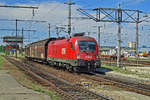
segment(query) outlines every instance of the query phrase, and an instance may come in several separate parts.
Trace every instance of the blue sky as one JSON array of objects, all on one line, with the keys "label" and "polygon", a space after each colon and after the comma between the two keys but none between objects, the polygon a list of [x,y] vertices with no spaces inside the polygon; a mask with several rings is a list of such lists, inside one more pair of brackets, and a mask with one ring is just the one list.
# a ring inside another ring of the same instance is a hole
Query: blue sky
[{"label": "blue sky", "polygon": [[[47,23],[51,23],[51,30],[52,36],[56,36],[56,26],[67,25],[67,18],[68,10],[67,5],[64,5],[64,2],[68,2],[68,0],[0,0],[0,4],[13,5],[37,6],[39,7],[39,9],[35,11],[35,15],[33,18],[32,14],[32,10],[26,9],[22,9],[0,8],[0,19],[5,19],[3,18],[10,19],[26,19],[41,20],[45,20],[48,22],[46,23],[38,23],[38,24],[27,22],[19,22],[18,28],[20,29],[23,27],[26,29],[36,29],[38,33],[29,33],[31,34],[25,33],[27,39],[29,36],[34,39],[31,42],[46,38],[48,36],[47,33],[48,31],[47,26],[48,28]],[[150,0],[73,0],[71,1],[77,4],[72,6],[72,13],[75,18],[80,13],[76,11],[76,9],[81,7],[86,9],[91,8],[99,8],[97,7],[106,8],[117,8],[119,3],[121,4],[121,8],[125,9],[129,9],[140,10],[144,12],[150,12]],[[94,26],[100,25],[104,27],[101,29],[102,33],[101,41],[101,45],[111,45],[116,46],[117,42],[117,24],[113,23],[102,23],[100,24],[90,20],[82,20],[84,21],[78,20],[72,20],[72,32],[85,32],[96,33],[98,29],[92,26]],[[135,41],[135,24],[125,24],[127,25],[122,25],[122,38],[123,42],[122,44],[126,46],[129,41]],[[140,45],[149,45],[150,39],[146,38],[150,36],[150,31],[148,30],[150,25],[149,23],[143,23],[145,24],[140,24],[139,28],[140,36]],[[1,22],[0,20],[0,28],[6,28],[4,29],[11,28],[15,28],[15,22]],[[2,32],[5,33],[0,36],[2,36],[15,34],[15,32]],[[60,35],[66,35],[63,31]],[[97,39],[97,35],[90,35],[93,36]],[[143,29],[140,27],[144,27],[145,30],[141,30]],[[66,30],[67,32],[67,26],[66,28],[65,32]]]},{"label": "blue sky", "polygon": [[[103,7],[112,8],[117,7],[118,3],[120,3],[123,8],[134,9],[142,10],[150,12],[147,10],[149,10],[150,0],[72,0],[72,2],[74,2],[79,5],[83,5],[82,6],[87,8],[91,7],[89,8],[94,7]],[[48,2],[55,2],[53,1],[60,2],[68,2],[68,0],[1,0],[0,2],[2,3],[14,5],[12,4],[30,4]]]}]

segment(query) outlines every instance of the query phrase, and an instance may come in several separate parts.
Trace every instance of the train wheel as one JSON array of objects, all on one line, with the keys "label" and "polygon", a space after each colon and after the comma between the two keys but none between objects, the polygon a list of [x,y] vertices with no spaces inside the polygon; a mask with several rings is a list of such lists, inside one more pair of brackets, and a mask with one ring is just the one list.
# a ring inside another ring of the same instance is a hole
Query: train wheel
[{"label": "train wheel", "polygon": [[69,72],[71,72],[72,74],[73,70],[73,69],[71,65],[70,64]]},{"label": "train wheel", "polygon": [[72,67],[72,66],[68,64],[67,63],[66,68],[69,72],[73,72]]},{"label": "train wheel", "polygon": [[79,68],[77,67],[73,67],[73,71],[77,73],[79,72]]}]

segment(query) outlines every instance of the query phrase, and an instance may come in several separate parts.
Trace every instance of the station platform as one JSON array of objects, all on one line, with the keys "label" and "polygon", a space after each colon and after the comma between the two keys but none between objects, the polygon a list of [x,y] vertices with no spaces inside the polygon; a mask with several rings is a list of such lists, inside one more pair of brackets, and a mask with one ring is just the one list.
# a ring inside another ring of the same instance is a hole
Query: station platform
[{"label": "station platform", "polygon": [[17,82],[14,77],[13,77],[7,73],[2,71],[0,71],[0,100],[50,100],[50,97],[46,95],[44,95],[38,92],[34,91],[30,89],[28,89],[24,87]]}]

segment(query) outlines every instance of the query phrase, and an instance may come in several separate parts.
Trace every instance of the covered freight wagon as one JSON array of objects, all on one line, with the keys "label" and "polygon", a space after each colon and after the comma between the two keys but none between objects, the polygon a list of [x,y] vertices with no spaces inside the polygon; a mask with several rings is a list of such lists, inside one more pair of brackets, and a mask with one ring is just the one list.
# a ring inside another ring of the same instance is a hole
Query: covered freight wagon
[{"label": "covered freight wagon", "polygon": [[47,57],[47,52],[48,44],[51,40],[55,40],[57,38],[51,38],[43,40],[36,42],[32,42],[34,43],[28,44],[25,48],[25,54],[26,58],[37,60],[42,61],[40,60],[45,61],[46,61]]}]

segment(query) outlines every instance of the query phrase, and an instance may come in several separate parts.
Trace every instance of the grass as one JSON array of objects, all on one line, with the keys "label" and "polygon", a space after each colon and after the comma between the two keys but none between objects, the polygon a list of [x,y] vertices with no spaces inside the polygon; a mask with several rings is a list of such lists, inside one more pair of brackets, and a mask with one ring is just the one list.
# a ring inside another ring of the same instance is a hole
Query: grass
[{"label": "grass", "polygon": [[110,66],[103,64],[102,63],[102,67],[108,69],[109,69],[116,72],[128,75],[135,75],[142,78],[150,78],[150,75],[148,74],[143,74],[136,72],[129,71],[126,67],[120,67],[114,66]]},{"label": "grass", "polygon": [[8,71],[8,73],[14,77],[17,81],[18,83],[27,88],[31,89],[40,93],[42,93],[49,96],[49,99],[47,100],[59,100],[60,97],[59,96],[55,91],[56,90],[50,89],[48,88],[50,87],[46,87],[42,86],[39,84],[33,81],[29,76],[25,74],[16,67],[14,66],[10,63],[7,63],[9,62],[1,57],[3,56],[0,56],[0,65],[2,65],[1,63],[4,59],[3,67],[4,65],[3,69]]},{"label": "grass", "polygon": [[[136,56],[135,58],[131,57],[126,57],[127,60],[136,61],[137,60]],[[150,63],[150,60],[145,58],[138,58],[138,61],[149,61]]]},{"label": "grass", "polygon": [[5,56],[6,54],[4,52],[0,52],[0,56]]},{"label": "grass", "polygon": [[113,71],[122,73],[126,74],[127,73],[125,69],[115,66],[111,66],[103,64],[102,63],[102,67],[105,68],[109,69]]},{"label": "grass", "polygon": [[3,60],[2,56],[0,56],[0,70],[2,68]]},{"label": "grass", "polygon": [[[24,58],[25,56],[21,54],[17,54],[17,57],[20,58]],[[7,56],[16,57],[16,54],[12,55],[9,55]]]},{"label": "grass", "polygon": [[[47,89],[45,89],[47,88],[40,85],[34,83],[30,83],[27,85],[23,80],[18,80],[19,84],[20,84],[26,87],[38,92],[49,96],[49,100],[59,100],[58,96],[56,92],[51,90],[51,91]],[[23,75],[25,77],[29,77],[27,76]],[[29,85],[30,84],[30,87]]]},{"label": "grass", "polygon": [[50,97],[50,100],[58,100],[58,98],[56,94],[57,93],[53,91],[49,91],[43,88],[41,88],[35,84],[32,84],[32,89],[35,91],[46,94]]},{"label": "grass", "polygon": [[23,86],[38,92],[49,96],[49,99],[47,100],[59,100],[58,97],[57,93],[56,92],[52,90],[48,90],[47,88],[35,83],[30,81],[29,79],[28,81],[28,76],[24,74],[21,75],[22,79],[21,77],[19,81],[18,79],[16,80],[20,83],[19,84],[23,85]]}]

